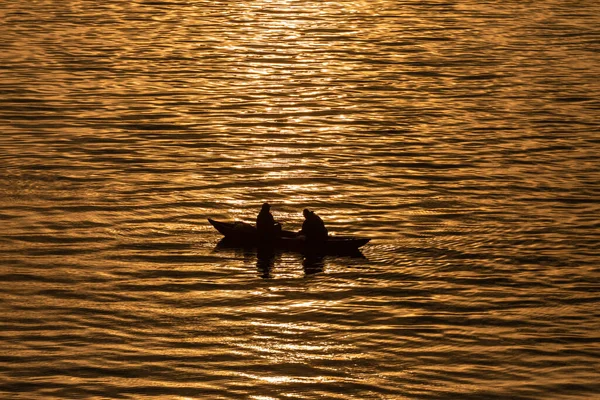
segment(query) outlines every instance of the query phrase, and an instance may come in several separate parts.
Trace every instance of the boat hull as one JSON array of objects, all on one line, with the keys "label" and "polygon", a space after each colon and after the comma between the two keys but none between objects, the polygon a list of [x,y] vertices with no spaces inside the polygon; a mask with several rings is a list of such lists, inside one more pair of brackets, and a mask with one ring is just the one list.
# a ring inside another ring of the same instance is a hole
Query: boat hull
[{"label": "boat hull", "polygon": [[368,243],[371,239],[348,236],[329,236],[327,241],[316,243],[307,242],[304,236],[298,236],[295,232],[283,230],[280,237],[269,243],[260,242],[256,228],[251,224],[240,222],[227,222],[217,221],[209,218],[208,220],[214,228],[222,234],[229,244],[236,245],[243,247],[271,247],[291,251],[305,253],[338,254],[354,254],[359,253],[359,248]]}]

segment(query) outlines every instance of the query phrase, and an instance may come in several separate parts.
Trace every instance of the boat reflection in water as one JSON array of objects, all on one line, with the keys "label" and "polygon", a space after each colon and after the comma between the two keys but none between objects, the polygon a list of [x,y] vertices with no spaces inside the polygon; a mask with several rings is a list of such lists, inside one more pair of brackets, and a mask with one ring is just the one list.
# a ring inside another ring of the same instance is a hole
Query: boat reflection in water
[{"label": "boat reflection in water", "polygon": [[307,254],[304,258],[303,263],[302,263],[305,274],[309,275],[318,273],[323,272],[325,264],[325,258],[323,255],[311,254]]},{"label": "boat reflection in water", "polygon": [[257,258],[256,265],[261,277],[266,279],[272,277],[272,272],[275,266],[276,260],[278,257],[280,260],[280,253],[279,255],[271,248],[258,248],[256,251]]},{"label": "boat reflection in water", "polygon": [[[306,276],[320,273],[325,271],[328,255],[310,252],[306,253],[292,252],[282,250],[267,246],[255,247],[257,246],[242,246],[237,242],[223,237],[216,245],[214,251],[217,252],[232,252],[238,257],[242,257],[247,263],[253,263],[256,259],[256,267],[260,277],[268,279],[273,277],[278,268],[287,271],[289,266],[294,267],[301,265]],[[362,252],[358,250],[347,254],[334,256],[357,259],[356,258],[364,259],[366,258]]]}]

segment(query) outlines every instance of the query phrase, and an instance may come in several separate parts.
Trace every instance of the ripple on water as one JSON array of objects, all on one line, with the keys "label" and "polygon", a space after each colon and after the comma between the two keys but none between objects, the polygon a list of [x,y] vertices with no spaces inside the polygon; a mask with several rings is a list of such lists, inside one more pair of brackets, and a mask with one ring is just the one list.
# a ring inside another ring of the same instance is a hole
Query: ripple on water
[{"label": "ripple on water", "polygon": [[[39,1],[33,5],[9,0],[2,11],[3,75],[0,85],[0,281],[0,344],[11,351],[0,356],[0,394],[33,398],[237,397],[478,399],[589,398],[598,393],[598,249],[597,82],[598,5],[590,0],[574,6],[552,2],[487,4],[468,1],[455,5],[402,1],[193,3],[168,1],[119,4]],[[251,249],[222,249],[206,217],[252,221],[264,200],[286,228],[300,230],[303,207],[317,210],[332,233],[371,237],[360,257],[306,258],[299,254],[277,253],[264,258]]]}]

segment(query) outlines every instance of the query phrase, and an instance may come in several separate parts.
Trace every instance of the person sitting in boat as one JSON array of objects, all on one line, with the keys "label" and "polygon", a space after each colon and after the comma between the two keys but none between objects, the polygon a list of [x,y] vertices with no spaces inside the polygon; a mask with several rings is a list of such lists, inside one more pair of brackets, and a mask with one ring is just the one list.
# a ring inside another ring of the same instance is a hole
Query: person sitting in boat
[{"label": "person sitting in boat", "polygon": [[268,203],[264,203],[257,217],[256,224],[257,229],[260,241],[271,241],[281,234],[281,225],[275,221],[270,211],[270,206]]},{"label": "person sitting in boat", "polygon": [[305,220],[299,233],[299,235],[304,235],[307,241],[316,242],[323,242],[327,240],[328,236],[328,232],[326,228],[322,219],[316,214],[308,209],[304,209],[303,213]]}]

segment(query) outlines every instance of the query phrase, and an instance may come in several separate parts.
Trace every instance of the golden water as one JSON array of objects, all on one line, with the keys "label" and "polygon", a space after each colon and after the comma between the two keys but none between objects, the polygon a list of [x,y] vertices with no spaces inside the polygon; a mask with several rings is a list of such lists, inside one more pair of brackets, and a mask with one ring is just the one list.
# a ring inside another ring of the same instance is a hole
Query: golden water
[{"label": "golden water", "polygon": [[[589,399],[600,393],[599,199],[600,107],[600,4],[595,1],[321,1],[149,1],[3,0],[0,11],[0,397],[31,399],[109,398],[312,399]],[[328,257],[312,265],[299,254],[282,253],[265,262],[251,250],[218,248],[219,237],[205,218],[253,220],[263,201],[272,202],[274,216],[290,229],[299,229],[305,206],[318,211],[332,233],[370,236],[363,258]]]}]

